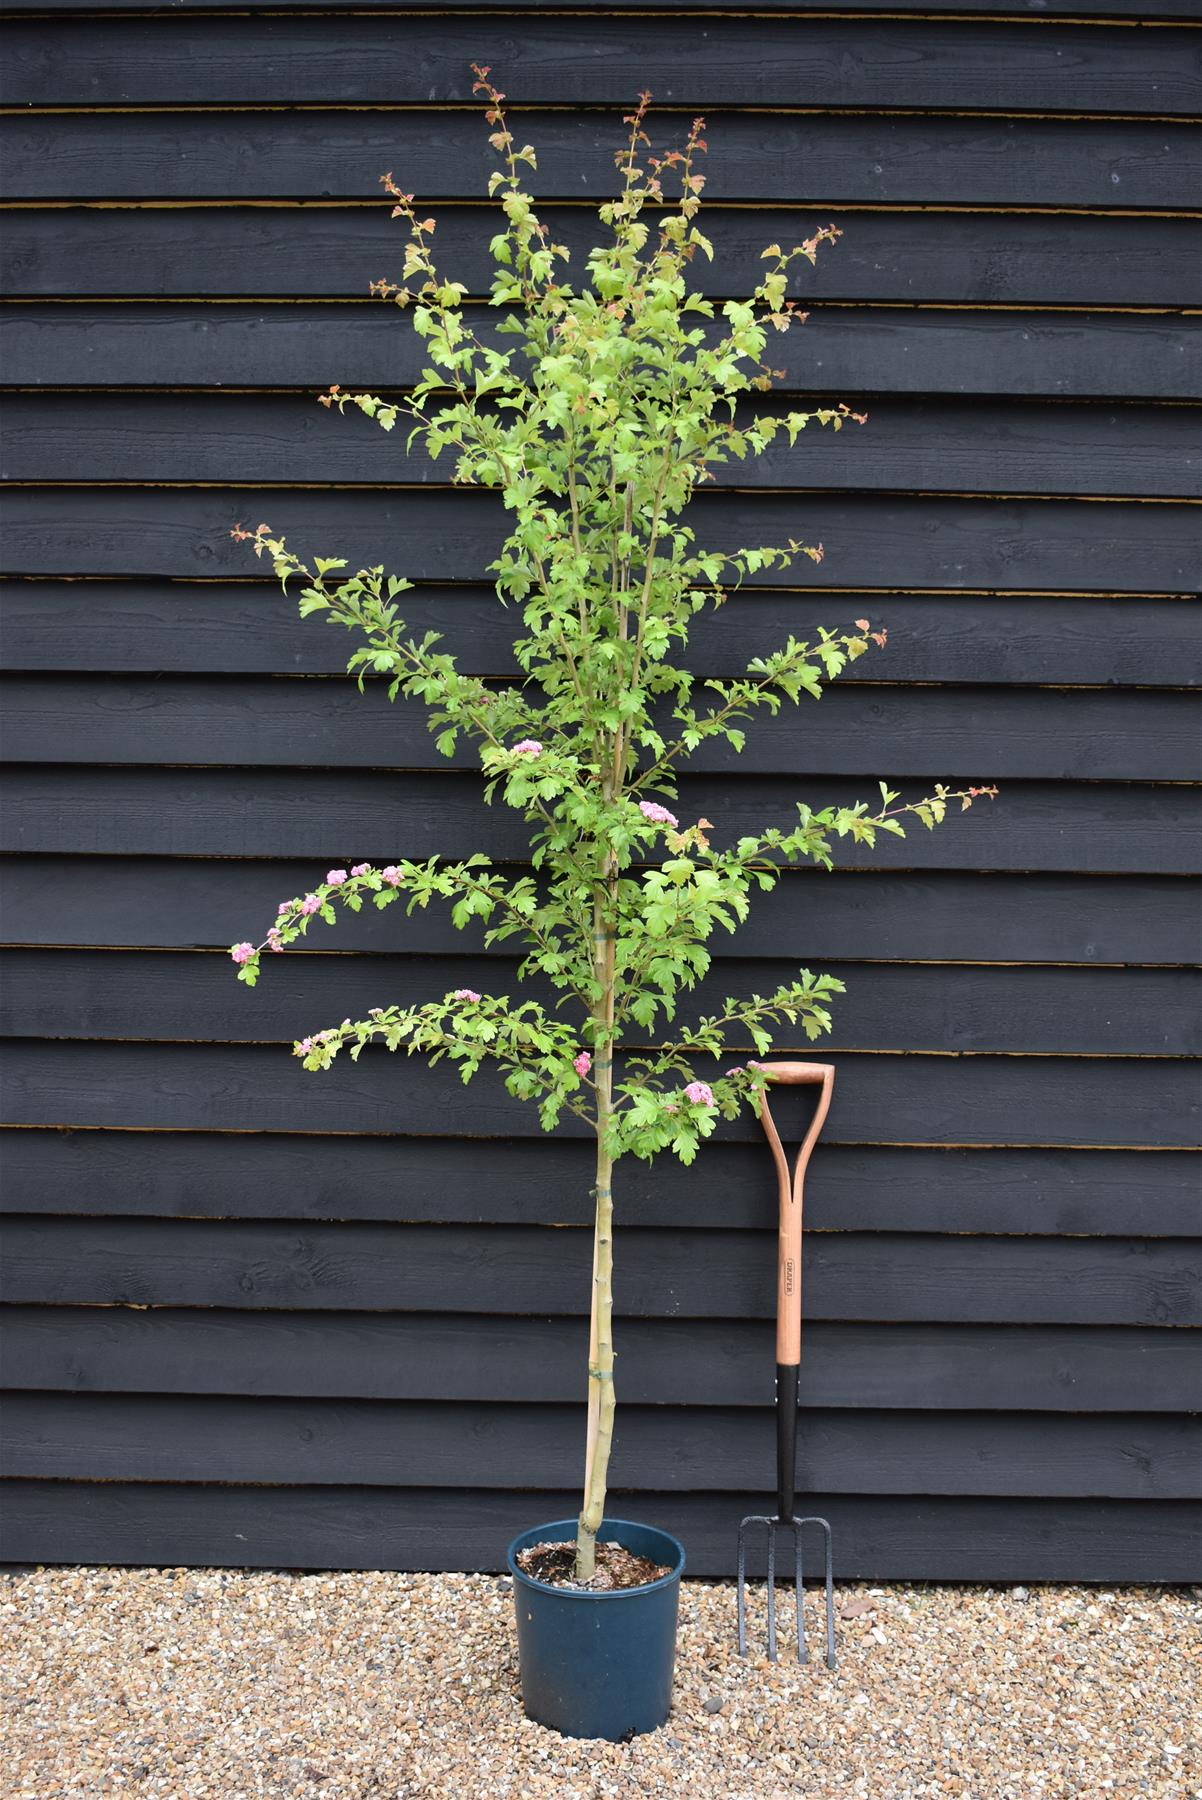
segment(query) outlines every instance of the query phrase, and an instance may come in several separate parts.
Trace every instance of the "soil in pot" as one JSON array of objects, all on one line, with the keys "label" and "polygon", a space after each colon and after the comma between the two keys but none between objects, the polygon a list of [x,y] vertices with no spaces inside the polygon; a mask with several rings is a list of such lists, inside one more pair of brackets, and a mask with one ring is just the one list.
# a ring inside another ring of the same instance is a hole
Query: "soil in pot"
[{"label": "soil in pot", "polygon": [[594,1573],[588,1581],[578,1581],[575,1576],[576,1543],[545,1540],[529,1546],[517,1553],[515,1561],[526,1576],[545,1585],[583,1592],[601,1592],[645,1586],[669,1574],[670,1565],[658,1565],[648,1558],[636,1555],[615,1541],[597,1542]]}]

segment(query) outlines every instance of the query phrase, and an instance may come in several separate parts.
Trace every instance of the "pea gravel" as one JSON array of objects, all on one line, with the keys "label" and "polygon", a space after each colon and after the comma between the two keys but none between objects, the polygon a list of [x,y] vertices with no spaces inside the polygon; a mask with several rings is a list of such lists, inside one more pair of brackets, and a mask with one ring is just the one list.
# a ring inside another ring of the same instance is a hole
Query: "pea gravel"
[{"label": "pea gravel", "polygon": [[520,1710],[508,1580],[478,1575],[301,1574],[95,1568],[14,1572],[1,1581],[6,1800],[129,1796],[213,1800],[411,1800],[415,1797],[587,1800],[689,1795],[704,1800],[775,1800],[845,1794],[879,1800],[1098,1800],[1099,1795],[1187,1800],[1202,1793],[1201,1590],[992,1589],[840,1586],[841,1669],[736,1656],[731,1586],[684,1584],[675,1708],[666,1728],[622,1746],[563,1739],[525,1721]]}]

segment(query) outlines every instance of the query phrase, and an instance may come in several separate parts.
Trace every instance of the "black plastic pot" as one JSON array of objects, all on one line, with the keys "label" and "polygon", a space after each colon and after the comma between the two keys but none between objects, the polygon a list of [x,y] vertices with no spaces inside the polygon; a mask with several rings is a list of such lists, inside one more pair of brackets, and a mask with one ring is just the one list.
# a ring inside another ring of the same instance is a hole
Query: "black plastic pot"
[{"label": "black plastic pot", "polygon": [[567,1736],[621,1741],[663,1725],[670,1713],[676,1636],[679,1584],[685,1564],[685,1549],[672,1535],[651,1526],[606,1517],[598,1532],[601,1541],[616,1541],[632,1553],[669,1568],[667,1576],[639,1588],[597,1592],[557,1588],[530,1579],[516,1564],[517,1553],[537,1542],[575,1542],[576,1520],[559,1520],[521,1533],[508,1548],[508,1563],[513,1579],[524,1710],[529,1718]]}]

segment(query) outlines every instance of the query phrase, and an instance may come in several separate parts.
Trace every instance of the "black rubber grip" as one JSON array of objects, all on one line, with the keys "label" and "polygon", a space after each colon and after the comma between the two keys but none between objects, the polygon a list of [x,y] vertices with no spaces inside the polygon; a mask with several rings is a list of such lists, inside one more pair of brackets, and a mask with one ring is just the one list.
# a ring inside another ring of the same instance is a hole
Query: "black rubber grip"
[{"label": "black rubber grip", "polygon": [[778,1499],[778,1516],[785,1521],[791,1519],[794,1511],[794,1499],[799,1383],[799,1365],[777,1365],[776,1370],[777,1477]]}]

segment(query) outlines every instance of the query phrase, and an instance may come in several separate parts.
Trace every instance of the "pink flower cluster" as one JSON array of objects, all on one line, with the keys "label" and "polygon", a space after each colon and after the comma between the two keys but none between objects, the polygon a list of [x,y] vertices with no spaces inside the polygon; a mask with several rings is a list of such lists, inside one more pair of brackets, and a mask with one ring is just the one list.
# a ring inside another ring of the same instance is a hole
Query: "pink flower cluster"
[{"label": "pink flower cluster", "polygon": [[[311,916],[319,911],[322,903],[321,897],[314,893],[308,893],[301,900],[292,899],[279,902],[277,906],[277,917],[296,910],[303,916]],[[340,887],[348,881],[348,870],[335,868],[327,872],[325,885],[332,888]],[[396,866],[390,865],[381,871],[382,879],[393,888],[403,884],[403,878]],[[373,873],[373,865],[369,862],[361,862],[352,866],[349,872],[349,878],[357,878]]]},{"label": "pink flower cluster", "polygon": [[649,801],[639,802],[639,810],[648,822],[666,824],[675,828],[678,824],[678,819],[666,808],[658,803]]},{"label": "pink flower cluster", "polygon": [[537,758],[543,754],[543,746],[537,740],[529,739],[524,739],[513,747],[513,754]]},{"label": "pink flower cluster", "polygon": [[481,994],[470,988],[462,988],[454,991],[451,997],[453,1000],[476,1003],[481,1000]]},{"label": "pink flower cluster", "polygon": [[251,942],[243,942],[234,945],[231,949],[230,954],[235,963],[241,967],[252,959],[256,953],[256,947]]},{"label": "pink flower cluster", "polygon": [[685,1098],[692,1103],[712,1107],[714,1103],[713,1091],[707,1083],[700,1081],[693,1081],[686,1086],[684,1090]]},{"label": "pink flower cluster", "polygon": [[582,1051],[573,1059],[573,1067],[578,1076],[583,1077],[589,1074],[592,1064],[592,1059],[589,1051]]}]

